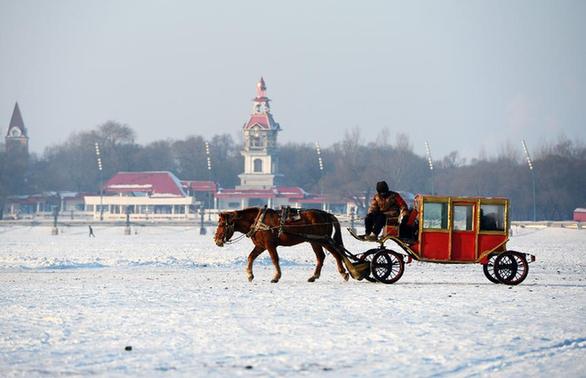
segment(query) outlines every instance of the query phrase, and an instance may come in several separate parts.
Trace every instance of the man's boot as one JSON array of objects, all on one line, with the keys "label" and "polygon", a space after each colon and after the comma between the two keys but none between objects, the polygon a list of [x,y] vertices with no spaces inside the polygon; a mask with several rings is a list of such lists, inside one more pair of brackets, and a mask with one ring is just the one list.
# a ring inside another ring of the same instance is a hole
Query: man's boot
[{"label": "man's boot", "polygon": [[375,233],[371,233],[365,236],[365,240],[370,241],[377,241],[378,239],[377,235],[373,234]]}]

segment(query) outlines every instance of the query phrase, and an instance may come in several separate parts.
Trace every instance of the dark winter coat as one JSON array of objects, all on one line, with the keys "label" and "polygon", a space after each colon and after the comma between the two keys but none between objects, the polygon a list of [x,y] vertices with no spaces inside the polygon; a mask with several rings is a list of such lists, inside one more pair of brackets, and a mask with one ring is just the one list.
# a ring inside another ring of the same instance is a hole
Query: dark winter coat
[{"label": "dark winter coat", "polygon": [[379,212],[384,214],[388,217],[397,217],[401,214],[405,214],[409,211],[406,203],[398,193],[391,191],[386,192],[388,193],[381,194],[379,193],[375,194],[371,202],[368,212],[369,214]]}]

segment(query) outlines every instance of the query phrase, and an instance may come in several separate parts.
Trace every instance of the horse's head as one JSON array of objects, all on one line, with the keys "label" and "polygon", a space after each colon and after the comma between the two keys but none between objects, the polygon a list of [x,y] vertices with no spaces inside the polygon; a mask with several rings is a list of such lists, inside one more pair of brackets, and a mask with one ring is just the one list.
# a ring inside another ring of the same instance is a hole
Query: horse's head
[{"label": "horse's head", "polygon": [[235,226],[234,222],[236,218],[236,212],[224,212],[219,214],[218,224],[214,238],[214,240],[217,246],[222,247],[225,243],[229,241],[234,234]]}]

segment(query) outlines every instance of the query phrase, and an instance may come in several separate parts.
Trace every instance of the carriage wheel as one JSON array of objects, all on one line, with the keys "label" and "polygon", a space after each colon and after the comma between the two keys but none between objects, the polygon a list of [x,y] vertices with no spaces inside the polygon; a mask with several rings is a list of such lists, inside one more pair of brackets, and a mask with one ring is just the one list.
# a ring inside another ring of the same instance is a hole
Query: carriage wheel
[{"label": "carriage wheel", "polygon": [[528,264],[524,255],[518,252],[508,251],[498,256],[494,263],[494,271],[497,278],[501,282],[508,285],[519,285],[527,277],[528,271]]},{"label": "carriage wheel", "polygon": [[[372,263],[373,257],[380,250],[379,248],[375,248],[367,251],[362,254],[359,259],[360,262],[368,261],[368,262]],[[369,274],[363,278],[370,282],[379,282],[375,279]]]},{"label": "carriage wheel", "polygon": [[500,284],[501,283],[497,277],[496,276],[494,268],[494,264],[497,256],[495,255],[491,255],[488,260],[487,264],[483,265],[483,271],[487,279],[492,282],[496,284]]},{"label": "carriage wheel", "polygon": [[371,264],[371,275],[378,281],[387,284],[391,284],[399,280],[403,274],[404,270],[404,263],[401,255],[392,251],[381,250],[373,256]]}]

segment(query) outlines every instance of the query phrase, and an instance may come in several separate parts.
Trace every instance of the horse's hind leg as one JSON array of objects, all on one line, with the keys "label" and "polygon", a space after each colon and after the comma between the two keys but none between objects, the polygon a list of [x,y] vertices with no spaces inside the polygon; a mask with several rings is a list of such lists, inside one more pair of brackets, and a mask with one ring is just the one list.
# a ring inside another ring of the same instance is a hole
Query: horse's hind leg
[{"label": "horse's hind leg", "polygon": [[322,246],[316,243],[311,243],[312,248],[316,255],[316,259],[317,259],[315,271],[313,275],[308,279],[308,282],[313,282],[320,277],[323,264],[325,258],[325,254],[323,250]]},{"label": "horse's hind leg", "polygon": [[265,250],[265,249],[261,247],[255,246],[255,247],[251,252],[248,257],[248,262],[246,270],[247,277],[250,283],[254,278],[252,266],[253,267],[254,260]]},{"label": "horse's hind leg", "polygon": [[324,245],[324,246],[331,254],[335,259],[337,264],[338,270],[342,277],[345,281],[348,281],[349,277],[349,273],[347,272],[342,260],[342,259],[339,254],[335,249],[328,245]]},{"label": "horse's hind leg", "polygon": [[275,246],[268,246],[267,249],[269,253],[275,268],[275,274],[272,280],[271,281],[272,283],[276,283],[280,280],[281,276],[281,271],[279,263],[279,257]]}]

